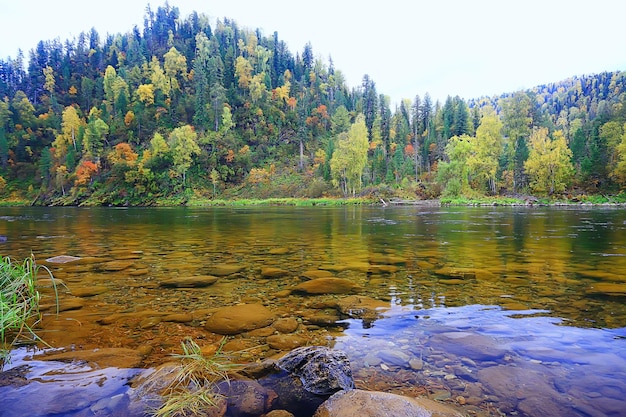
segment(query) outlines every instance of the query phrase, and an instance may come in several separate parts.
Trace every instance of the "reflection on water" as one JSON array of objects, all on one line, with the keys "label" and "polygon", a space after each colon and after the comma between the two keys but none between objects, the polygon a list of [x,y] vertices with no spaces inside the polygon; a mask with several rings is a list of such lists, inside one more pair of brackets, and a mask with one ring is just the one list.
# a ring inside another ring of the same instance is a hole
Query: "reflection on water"
[{"label": "reflection on water", "polygon": [[[20,259],[34,254],[38,262],[60,254],[81,257],[81,261],[48,265],[56,278],[64,281],[60,316],[46,313],[41,334],[53,347],[124,347],[148,352],[144,366],[161,363],[188,334],[210,345],[221,337],[206,333],[203,320],[217,308],[243,302],[265,304],[279,317],[297,319],[301,324],[297,332],[309,344],[335,343],[351,353],[363,384],[379,386],[390,378],[398,384],[393,390],[408,392],[425,386],[421,393],[483,410],[495,403],[501,412],[522,415],[543,415],[529,411],[551,403],[553,415],[611,415],[617,394],[624,395],[623,374],[626,318],[626,210],[608,208],[368,208],[286,208],[267,207],[246,209],[38,208],[0,208],[0,248],[3,254]],[[383,301],[391,308],[382,319],[362,322],[335,308],[344,295],[303,295],[290,290],[310,276],[309,271],[324,271],[332,276],[350,280],[360,288],[357,294]],[[236,347],[257,348],[250,353],[263,358],[280,352],[275,348],[268,348],[261,334],[231,336]],[[168,278],[217,275],[217,282],[205,288],[165,288],[160,284]],[[527,387],[530,380],[550,401],[531,400],[539,393]],[[271,268],[284,271],[274,277],[262,272]],[[44,287],[44,304],[51,300]],[[385,353],[371,356],[376,348]]]},{"label": "reflection on water", "polygon": [[474,305],[450,308],[436,308],[417,310],[405,307],[392,308],[371,325],[364,325],[360,320],[345,320],[350,324],[344,335],[337,338],[335,347],[346,351],[356,371],[357,378],[370,379],[386,374],[400,374],[403,381],[416,385],[431,387],[430,395],[438,399],[453,399],[464,404],[481,404],[486,397],[503,412],[534,416],[559,416],[622,415],[626,390],[626,329],[609,330],[578,328],[563,325],[562,320],[543,316],[547,312],[534,310],[512,312],[503,310],[499,307]]}]

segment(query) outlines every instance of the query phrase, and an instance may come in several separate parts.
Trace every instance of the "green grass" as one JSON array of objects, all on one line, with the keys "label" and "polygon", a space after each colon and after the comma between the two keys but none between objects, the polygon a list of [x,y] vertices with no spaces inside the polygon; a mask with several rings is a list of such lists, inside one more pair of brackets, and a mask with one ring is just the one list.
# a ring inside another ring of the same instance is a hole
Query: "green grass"
[{"label": "green grass", "polygon": [[455,197],[447,197],[439,199],[442,205],[456,206],[479,205],[485,206],[492,205],[524,205],[525,201],[517,198],[503,197],[483,197],[477,198]]},{"label": "green grass", "polygon": [[187,203],[188,206],[197,207],[225,206],[234,207],[259,206],[332,206],[361,205],[375,203],[376,201],[365,198],[349,198],[345,199],[333,198],[316,198],[312,199],[304,198],[280,198],[258,199],[235,199],[231,200],[219,199],[207,199],[195,198]]},{"label": "green grass", "polygon": [[[204,415],[203,410],[218,406],[218,402],[224,397],[216,391],[218,384],[225,381],[229,381],[229,375],[241,368],[241,366],[230,361],[228,356],[223,353],[222,349],[226,339],[225,337],[216,352],[209,356],[202,355],[200,347],[189,337],[181,343],[183,354],[172,355],[181,361],[181,366],[173,376],[169,375],[170,382],[165,388],[162,394],[164,401],[162,405],[152,413],[156,417],[166,417]],[[165,378],[157,371],[149,377],[156,385]]]},{"label": "green grass", "polygon": [[0,260],[0,369],[10,359],[9,355],[11,348],[26,341],[34,342],[39,339],[33,329],[40,319],[39,305],[40,297],[36,284],[39,267],[31,257],[20,263],[16,263],[6,256]]}]

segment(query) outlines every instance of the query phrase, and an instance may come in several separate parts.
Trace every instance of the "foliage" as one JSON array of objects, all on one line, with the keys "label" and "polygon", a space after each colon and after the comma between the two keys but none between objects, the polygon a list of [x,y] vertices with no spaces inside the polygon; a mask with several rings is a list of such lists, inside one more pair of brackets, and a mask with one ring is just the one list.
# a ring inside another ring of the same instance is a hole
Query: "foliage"
[{"label": "foliage", "polygon": [[573,167],[571,163],[572,152],[567,146],[565,139],[561,131],[555,132],[553,138],[548,137],[548,131],[544,127],[533,132],[530,138],[530,152],[528,160],[524,164],[530,178],[530,185],[532,190],[540,194],[551,194],[563,192],[571,179],[573,175]]},{"label": "foliage", "polygon": [[[216,21],[196,12],[184,18],[178,9],[166,3],[155,11],[147,9],[143,28],[101,38],[95,28],[65,42],[41,40],[29,53],[28,63],[21,54],[15,59],[0,60],[0,175],[18,198],[32,197],[18,190],[38,189],[36,204],[138,204],[185,203],[192,194],[260,198],[300,196],[355,195],[364,187],[419,183],[420,195],[429,197],[462,195],[473,196],[536,192],[558,193],[572,187],[587,193],[612,193],[626,186],[626,140],[623,136],[626,119],[626,71],[578,76],[526,90],[466,101],[457,96],[434,102],[428,94],[401,101],[392,112],[389,97],[377,90],[375,81],[367,74],[359,86],[349,87],[340,70],[316,57],[310,43],[300,52],[291,52],[277,34],[267,37],[261,31],[242,28],[230,18]],[[543,128],[551,139],[560,131],[571,154],[571,169],[553,176],[551,185],[539,184],[530,137]],[[262,172],[272,165],[285,172],[278,186]]]}]

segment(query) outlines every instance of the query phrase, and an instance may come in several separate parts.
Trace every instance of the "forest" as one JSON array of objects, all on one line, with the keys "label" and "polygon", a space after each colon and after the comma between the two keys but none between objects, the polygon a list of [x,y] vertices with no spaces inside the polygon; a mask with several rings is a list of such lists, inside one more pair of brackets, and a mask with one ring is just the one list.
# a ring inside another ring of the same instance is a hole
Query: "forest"
[{"label": "forest", "polygon": [[42,205],[134,205],[183,204],[192,199],[221,199],[294,197],[303,198],[369,196],[384,198],[429,199],[433,198],[531,195],[549,198],[584,195],[621,195],[626,182],[626,71],[574,76],[568,79],[498,96],[466,100],[457,96],[434,102],[428,93],[403,100],[392,109],[389,99],[366,73],[359,86],[348,86],[341,72],[331,61],[316,56],[310,43],[294,55],[275,31],[270,37],[259,31],[240,27],[228,17],[214,22],[201,12],[182,17],[178,9],[166,3],[155,11],[147,6],[142,29],[136,25],[127,33],[101,37],[94,28],[72,39],[40,41],[26,56],[19,50],[15,58],[0,59],[0,199]]}]

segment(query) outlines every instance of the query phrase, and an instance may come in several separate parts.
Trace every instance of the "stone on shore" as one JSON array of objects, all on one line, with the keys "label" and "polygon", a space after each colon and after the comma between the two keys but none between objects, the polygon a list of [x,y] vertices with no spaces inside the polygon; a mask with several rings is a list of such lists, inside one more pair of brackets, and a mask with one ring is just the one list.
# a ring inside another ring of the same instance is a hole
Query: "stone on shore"
[{"label": "stone on shore", "polygon": [[340,391],[333,395],[319,407],[313,417],[385,417],[389,416],[398,417],[461,417],[462,414],[453,409],[428,399],[414,398],[388,393],[354,389],[345,391]]}]

